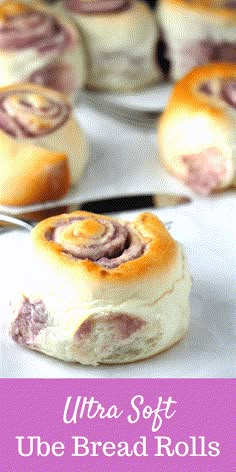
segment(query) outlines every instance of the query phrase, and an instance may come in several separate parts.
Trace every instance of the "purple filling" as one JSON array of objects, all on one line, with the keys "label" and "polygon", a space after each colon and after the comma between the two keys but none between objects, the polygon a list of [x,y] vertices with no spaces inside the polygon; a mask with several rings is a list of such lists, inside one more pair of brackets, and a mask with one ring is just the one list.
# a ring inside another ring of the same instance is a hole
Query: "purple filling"
[{"label": "purple filling", "polygon": [[[192,47],[193,60],[196,60],[195,66],[201,65],[210,62],[229,62],[236,63],[236,46],[235,42],[226,42],[216,43],[209,39],[205,39],[194,43]],[[184,48],[182,54],[185,55],[185,51]],[[189,49],[190,51],[190,44]]]},{"label": "purple filling", "polygon": [[235,80],[231,79],[233,80],[223,81],[223,83],[221,89],[221,98],[229,105],[235,109],[236,107],[236,80]]},{"label": "purple filling", "polygon": [[35,10],[28,10],[30,11],[17,16],[17,17],[9,15],[7,25],[0,26],[0,48],[11,50],[19,50],[29,48],[34,48],[41,54],[63,51],[72,42],[72,38],[69,32],[55,17],[43,12]]},{"label": "purple filling", "polygon": [[79,341],[88,339],[93,336],[93,332],[96,328],[97,323],[99,326],[106,325],[106,329],[113,332],[114,336],[116,340],[122,340],[127,339],[135,333],[145,326],[146,322],[136,316],[124,313],[111,313],[106,316],[96,318],[96,317],[84,321],[79,328],[75,334],[75,340]]},{"label": "purple filling", "polygon": [[211,81],[206,82],[202,83],[199,87],[199,91],[206,95],[211,96],[214,94],[212,87],[212,85]]},{"label": "purple filling", "polygon": [[214,44],[213,41],[211,45],[211,50],[210,61],[213,62],[231,62],[235,63],[236,61],[236,43],[224,42],[218,44]]},{"label": "purple filling", "polygon": [[[220,43],[215,43],[210,38],[198,41],[197,40],[184,44],[180,53],[180,57],[183,63],[183,67],[186,73],[188,69],[206,64],[206,63],[219,62],[225,62],[236,63],[236,42],[228,42],[224,41]],[[171,44],[169,44],[165,37],[165,31],[162,31],[157,48],[157,61],[162,69],[167,75],[171,74],[172,63],[174,59],[171,55]],[[186,64],[190,64],[187,70]]]},{"label": "purple filling", "polygon": [[215,147],[207,148],[199,153],[190,155],[182,156],[182,160],[186,167],[186,176],[184,180],[185,184],[189,186],[193,191],[202,195],[208,195],[224,180],[226,173],[226,168],[225,161],[220,150]]},{"label": "purple filling", "polygon": [[117,1],[107,0],[94,0],[83,2],[79,0],[64,0],[64,4],[67,9],[75,13],[80,14],[94,14],[119,13],[128,10],[131,6],[133,2],[132,0]]},{"label": "purple filling", "polygon": [[35,340],[42,329],[43,329],[47,326],[48,314],[46,308],[42,300],[31,302],[25,297],[16,315],[16,318],[12,324],[10,334],[14,341],[22,345],[27,346],[35,347]]},{"label": "purple filling", "polygon": [[[51,119],[53,124],[51,127],[45,128],[43,127],[33,131],[27,128],[26,124],[21,121],[21,115],[19,111],[13,116],[9,115],[7,110],[5,107],[5,101],[9,95],[0,95],[0,128],[8,134],[16,138],[35,138],[35,137],[49,134],[60,128],[68,119],[71,110],[70,105],[48,100],[50,106],[47,109],[38,107],[35,110],[30,101],[28,103],[23,99],[20,104],[22,108],[22,111],[36,116],[40,116]],[[15,91],[18,95],[22,93],[23,98],[26,90],[21,92],[19,85],[19,90]]]},{"label": "purple filling", "polygon": [[[83,260],[88,259],[95,262],[104,267],[109,268],[114,268],[125,262],[138,258],[144,253],[146,246],[141,240],[139,235],[131,229],[128,224],[120,224],[119,221],[114,220],[107,222],[107,220],[99,219],[98,221],[105,226],[105,232],[101,238],[97,238],[87,245],[78,245],[63,241],[63,252],[75,258]],[[76,221],[83,220],[83,216],[78,218],[73,218],[70,220],[59,224],[53,229],[45,235],[46,239],[54,241],[60,244],[60,236],[67,227]]]},{"label": "purple filling", "polygon": [[91,319],[87,319],[81,324],[79,328],[76,332],[75,335],[75,339],[79,341],[80,341],[91,336],[94,327],[94,323],[96,323]]},{"label": "purple filling", "polygon": [[236,107],[236,81],[233,77],[232,79],[219,79],[219,83],[220,83],[219,87],[217,87],[217,93],[214,89],[214,82],[210,80],[206,82],[204,82],[200,85],[199,90],[200,91],[205,94],[213,97],[215,96],[225,102],[231,107],[235,109]]},{"label": "purple filling", "polygon": [[110,322],[115,328],[120,339],[126,339],[128,338],[136,332],[140,330],[146,323],[145,321],[138,318],[137,317],[126,314],[121,314],[119,313],[115,315],[113,314],[112,313],[109,317],[108,322]]},{"label": "purple filling", "polygon": [[234,9],[232,10],[236,9],[236,1],[234,0],[228,0],[227,2],[226,0],[225,7],[225,8],[230,9]]}]

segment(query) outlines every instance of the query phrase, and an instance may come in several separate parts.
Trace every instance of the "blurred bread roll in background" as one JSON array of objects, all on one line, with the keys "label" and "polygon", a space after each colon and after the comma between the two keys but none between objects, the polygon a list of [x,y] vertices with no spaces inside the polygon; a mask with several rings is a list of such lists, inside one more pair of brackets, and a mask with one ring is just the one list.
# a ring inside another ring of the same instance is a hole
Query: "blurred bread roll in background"
[{"label": "blurred bread roll in background", "polygon": [[85,166],[88,156],[88,148],[85,136],[73,114],[72,109],[67,97],[60,93],[34,84],[17,84],[0,88],[0,204],[7,205],[25,205],[47,201],[63,197],[73,185],[77,183]]},{"label": "blurred bread roll in background", "polygon": [[4,1],[0,6],[0,86],[8,85],[21,82],[31,82],[54,89],[74,97],[83,86],[86,78],[86,60],[79,32],[71,20],[58,13],[54,12],[41,2],[32,2]]},{"label": "blurred bread roll in background", "polygon": [[172,80],[178,80],[193,68],[211,62],[231,62],[236,63],[236,13],[234,0],[203,0],[199,1],[193,0],[158,0],[156,8],[156,14],[162,33],[164,42],[166,47],[165,54],[170,63],[169,75]]},{"label": "blurred bread roll in background", "polygon": [[202,66],[194,69],[175,84],[167,106],[162,115],[158,127],[157,134],[160,158],[166,169],[187,185],[195,192],[205,195],[217,190],[236,185],[236,137],[235,133],[236,125],[236,64],[224,63],[216,63]]},{"label": "blurred bread roll in background", "polygon": [[125,0],[69,0],[58,3],[76,21],[82,36],[88,56],[88,77],[85,85],[92,90],[112,92],[128,92],[141,90],[158,82],[163,77],[157,65],[156,50],[159,33],[154,13],[145,2]]}]

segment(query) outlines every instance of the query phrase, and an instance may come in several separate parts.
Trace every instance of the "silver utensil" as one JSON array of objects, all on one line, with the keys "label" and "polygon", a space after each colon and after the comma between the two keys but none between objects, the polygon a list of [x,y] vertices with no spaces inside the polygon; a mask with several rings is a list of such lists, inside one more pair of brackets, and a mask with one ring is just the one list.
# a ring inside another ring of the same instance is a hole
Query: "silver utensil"
[{"label": "silver utensil", "polygon": [[19,228],[31,231],[32,227],[33,227],[33,223],[28,222],[22,219],[11,216],[10,215],[0,214],[0,223],[3,223],[1,230],[8,230],[14,227],[14,226],[18,226]]},{"label": "silver utensil", "polygon": [[89,105],[101,113],[105,115],[130,125],[151,129],[156,127],[157,121],[161,114],[163,110],[143,110],[136,108],[130,108],[127,106],[115,103],[108,99],[105,99],[93,93],[84,94],[80,96],[80,103],[83,102],[87,105]]},{"label": "silver utensil", "polygon": [[[119,213],[123,211],[140,210],[156,208],[172,207],[192,202],[190,198],[182,195],[158,193],[156,194],[152,194],[122,195],[118,197],[114,197],[88,201],[84,202],[67,205],[57,205],[39,210],[26,212],[20,212],[16,215],[13,215],[6,211],[1,211],[0,216],[0,224],[3,231],[7,231],[17,226],[17,227],[31,231],[32,227],[40,221],[51,216],[54,216],[79,210],[102,214],[108,214]],[[166,226],[170,227],[171,222],[167,222]]]}]

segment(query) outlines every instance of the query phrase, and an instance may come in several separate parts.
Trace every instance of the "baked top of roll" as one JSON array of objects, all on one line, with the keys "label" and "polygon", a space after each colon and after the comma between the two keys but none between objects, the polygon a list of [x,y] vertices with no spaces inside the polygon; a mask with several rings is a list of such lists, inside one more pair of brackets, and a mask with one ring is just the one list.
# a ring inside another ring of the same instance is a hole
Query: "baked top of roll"
[{"label": "baked top of roll", "polygon": [[[235,95],[236,73],[236,64],[230,63],[211,63],[195,68],[175,84],[169,101],[165,111],[165,116],[167,116],[170,109],[182,109],[186,106],[187,109],[193,109],[196,113],[198,109],[202,114],[205,112],[213,118],[223,118],[225,121],[225,110],[231,110],[235,108]],[[176,114],[176,120],[180,120],[178,114]]]},{"label": "baked top of roll", "polygon": [[236,20],[236,5],[234,0],[203,0],[199,1],[195,0],[161,0],[161,4],[175,6],[179,8],[182,8],[190,12],[196,12],[201,13],[207,15],[213,15],[216,17],[223,18],[233,24]]},{"label": "baked top of roll", "polygon": [[142,213],[132,222],[127,222],[103,215],[99,215],[83,211],[79,211],[69,214],[64,214],[44,220],[35,227],[32,232],[32,238],[34,247],[38,256],[48,263],[53,268],[74,273],[74,277],[82,276],[109,282],[116,281],[120,282],[145,276],[154,271],[160,273],[165,272],[172,268],[177,256],[177,245],[160,220],[150,213]]},{"label": "baked top of roll", "polygon": [[236,115],[236,64],[224,63],[210,63],[194,69],[176,83],[164,112],[160,120],[158,130],[158,138],[160,149],[160,156],[165,166],[172,173],[182,180],[195,191],[202,194],[208,194],[216,188],[224,188],[235,183],[235,137]]},{"label": "baked top of roll", "polygon": [[69,117],[72,110],[67,98],[63,94],[47,88],[32,84],[15,84],[13,85],[0,88],[0,129],[9,135],[17,139],[34,138],[46,135],[52,133],[65,124]]},{"label": "baked top of roll", "polygon": [[44,7],[40,8],[37,4],[37,7],[21,2],[6,1],[0,5],[0,49],[11,51],[28,49],[29,48],[35,48],[39,54],[52,54],[62,51],[74,41],[72,30],[69,26],[67,27],[52,14],[50,14]]}]

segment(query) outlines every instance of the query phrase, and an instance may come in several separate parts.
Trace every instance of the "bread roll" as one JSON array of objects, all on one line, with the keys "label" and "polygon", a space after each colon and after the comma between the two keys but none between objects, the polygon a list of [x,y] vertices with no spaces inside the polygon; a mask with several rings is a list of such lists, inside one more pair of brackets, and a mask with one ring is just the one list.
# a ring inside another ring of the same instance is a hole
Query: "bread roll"
[{"label": "bread roll", "polygon": [[21,2],[6,1],[0,4],[0,86],[8,85],[21,82],[30,82],[49,87],[72,96],[76,95],[77,91],[84,86],[86,75],[86,63],[79,33],[71,20],[66,19],[61,15],[53,13],[44,5],[37,2],[31,5]]},{"label": "bread roll", "polygon": [[32,230],[32,239],[34,274],[30,273],[29,281],[21,289],[21,294],[12,305],[12,313],[10,335],[18,343],[26,347],[44,352],[48,355],[67,361],[95,365],[101,363],[113,364],[131,362],[151,356],[170,347],[184,336],[189,324],[189,296],[191,280],[182,246],[171,237],[162,223],[151,213],[140,214],[133,223],[87,212],[80,211],[46,219]]},{"label": "bread roll", "polygon": [[170,62],[170,76],[172,80],[178,80],[193,68],[211,62],[236,62],[236,16],[235,5],[233,1],[221,0],[203,0],[199,1],[193,0],[189,1],[185,0],[160,0],[157,4],[156,14],[167,46],[167,52]]},{"label": "bread roll", "polygon": [[176,84],[167,106],[159,122],[157,135],[158,139],[160,158],[167,169],[195,192],[206,195],[217,189],[226,188],[230,186],[235,186],[236,152],[235,140],[236,118],[236,65],[226,63],[210,64],[194,69]]},{"label": "bread roll", "polygon": [[63,197],[68,191],[71,185],[75,184],[79,179],[87,159],[88,154],[86,140],[83,132],[80,128],[73,115],[70,103],[64,95],[52,90],[32,84],[16,84],[11,86],[0,88],[0,204],[7,205],[25,205],[47,201]]},{"label": "bread roll", "polygon": [[87,87],[94,90],[109,92],[126,92],[139,90],[154,84],[162,77],[157,65],[156,50],[158,35],[158,30],[154,14],[146,3],[127,0],[72,0],[63,2],[65,8],[73,17],[77,23],[81,32],[88,55],[89,62],[88,67],[88,77],[86,83]]}]

